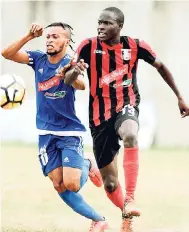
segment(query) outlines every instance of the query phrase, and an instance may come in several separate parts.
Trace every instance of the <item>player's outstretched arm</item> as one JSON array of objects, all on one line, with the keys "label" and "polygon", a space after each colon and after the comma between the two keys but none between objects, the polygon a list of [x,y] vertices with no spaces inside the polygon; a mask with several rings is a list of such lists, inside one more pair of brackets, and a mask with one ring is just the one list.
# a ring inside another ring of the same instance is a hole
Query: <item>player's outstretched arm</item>
[{"label": "player's outstretched arm", "polygon": [[27,53],[19,50],[28,42],[33,39],[37,37],[40,37],[43,33],[43,27],[40,25],[36,24],[32,24],[32,25],[28,33],[20,39],[18,41],[14,42],[7,47],[8,48],[3,49],[1,53],[4,58],[7,59],[20,63],[28,64],[29,62],[29,57]]},{"label": "player's outstretched arm", "polygon": [[84,72],[87,67],[88,69],[88,64],[85,63],[83,59],[81,59],[76,65],[72,66],[70,70],[65,73],[64,78],[64,83],[70,85],[72,85],[80,75],[83,75],[83,71]]},{"label": "player's outstretched arm", "polygon": [[157,70],[163,78],[166,83],[168,84],[175,94],[177,96],[178,100],[178,104],[181,115],[183,117],[189,116],[189,106],[186,105],[182,96],[181,95],[172,75],[168,68],[158,59],[156,58],[154,63],[152,64]]},{"label": "player's outstretched arm", "polygon": [[83,79],[83,76],[79,75],[81,76],[78,76],[78,77],[72,84],[73,87],[78,90],[85,90],[86,86],[86,85]]}]

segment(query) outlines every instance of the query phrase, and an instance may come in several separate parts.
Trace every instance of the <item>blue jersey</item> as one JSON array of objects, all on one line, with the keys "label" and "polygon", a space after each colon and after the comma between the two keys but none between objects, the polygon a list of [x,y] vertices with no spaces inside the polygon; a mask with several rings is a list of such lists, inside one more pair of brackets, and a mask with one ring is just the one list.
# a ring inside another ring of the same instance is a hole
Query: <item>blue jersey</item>
[{"label": "blue jersey", "polygon": [[29,66],[31,66],[35,72],[36,103],[37,110],[36,119],[36,125],[40,135],[49,134],[64,136],[79,136],[86,130],[76,115],[74,101],[75,103],[75,90],[72,86],[64,84],[64,82],[56,75],[61,68],[68,64],[70,60],[70,56],[66,54],[57,64],[51,64],[48,60],[47,54],[40,51],[27,51],[29,58]]}]

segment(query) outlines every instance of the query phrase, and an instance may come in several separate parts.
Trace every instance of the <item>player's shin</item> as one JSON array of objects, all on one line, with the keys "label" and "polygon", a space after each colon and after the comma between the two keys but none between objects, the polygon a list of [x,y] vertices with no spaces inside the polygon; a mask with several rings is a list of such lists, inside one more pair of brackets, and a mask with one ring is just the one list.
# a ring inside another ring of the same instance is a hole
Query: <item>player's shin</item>
[{"label": "player's shin", "polygon": [[136,188],[138,173],[139,166],[138,151],[138,147],[134,147],[132,148],[125,148],[124,151],[124,158],[123,165],[125,176],[126,197],[127,198],[125,199],[130,198],[134,199],[134,193]]},{"label": "player's shin", "polygon": [[124,160],[123,164],[125,176],[126,196],[123,211],[122,215],[123,217],[123,223],[125,224],[124,220],[130,218],[131,218],[134,216],[140,216],[140,210],[136,207],[134,199],[134,193],[136,188],[138,173],[139,166],[138,157],[138,148],[136,147],[132,147],[134,148],[125,148],[124,151]]},{"label": "player's shin", "polygon": [[71,207],[74,211],[83,216],[94,221],[103,221],[104,219],[104,217],[100,215],[90,206],[85,202],[82,196],[78,193],[72,192],[68,190],[64,191],[66,192],[60,193],[59,194],[60,196],[67,205]]},{"label": "player's shin", "polygon": [[108,197],[112,202],[115,205],[122,210],[123,210],[124,202],[124,197],[120,183],[118,183],[118,185],[116,189],[114,190],[116,191],[111,192],[107,192],[109,191],[105,190]]}]

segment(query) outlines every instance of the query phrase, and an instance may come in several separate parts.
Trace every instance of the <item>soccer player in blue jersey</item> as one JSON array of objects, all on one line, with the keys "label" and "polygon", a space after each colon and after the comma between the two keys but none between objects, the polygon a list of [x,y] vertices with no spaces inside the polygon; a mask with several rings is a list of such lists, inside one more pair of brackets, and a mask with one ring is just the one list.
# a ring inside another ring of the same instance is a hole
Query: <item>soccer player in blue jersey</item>
[{"label": "soccer player in blue jersey", "polygon": [[19,63],[26,64],[32,67],[35,73],[36,103],[37,108],[36,123],[39,134],[39,158],[44,175],[49,177],[62,200],[76,212],[83,216],[92,220],[91,227],[89,231],[94,232],[101,232],[107,229],[108,225],[104,217],[98,214],[92,207],[87,204],[78,192],[86,182],[89,176],[92,182],[99,187],[103,184],[98,170],[94,165],[91,159],[84,159],[83,150],[82,136],[86,129],[81,123],[75,113],[75,108],[74,104],[75,98],[75,89],[85,89],[85,85],[80,76],[71,86],[64,83],[59,76],[59,71],[70,65],[71,58],[67,53],[67,47],[70,46],[72,29],[68,24],[59,22],[50,24],[45,28],[46,36],[46,53],[39,51],[20,51],[25,44],[33,39],[43,35],[43,27],[37,24],[32,24],[28,34],[10,45],[2,51],[2,57]]}]

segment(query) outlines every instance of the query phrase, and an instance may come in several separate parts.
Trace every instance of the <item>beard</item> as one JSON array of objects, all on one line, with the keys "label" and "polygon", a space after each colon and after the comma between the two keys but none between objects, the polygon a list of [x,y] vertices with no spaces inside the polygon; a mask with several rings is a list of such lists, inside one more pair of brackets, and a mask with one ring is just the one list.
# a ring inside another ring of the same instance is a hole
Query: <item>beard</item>
[{"label": "beard", "polygon": [[47,55],[52,56],[54,56],[61,52],[61,51],[48,52],[47,50]]},{"label": "beard", "polygon": [[47,51],[47,53],[46,51],[47,55],[52,56],[54,56],[60,53],[60,51],[61,53],[64,47],[64,45],[63,45],[58,49],[60,50],[57,50],[50,52]]}]

